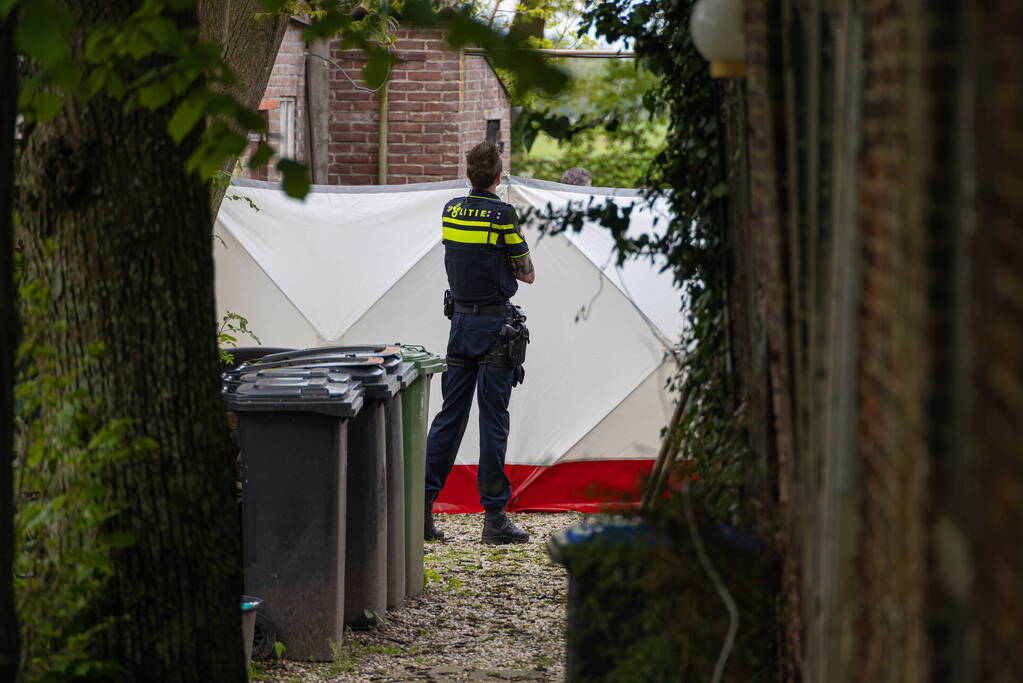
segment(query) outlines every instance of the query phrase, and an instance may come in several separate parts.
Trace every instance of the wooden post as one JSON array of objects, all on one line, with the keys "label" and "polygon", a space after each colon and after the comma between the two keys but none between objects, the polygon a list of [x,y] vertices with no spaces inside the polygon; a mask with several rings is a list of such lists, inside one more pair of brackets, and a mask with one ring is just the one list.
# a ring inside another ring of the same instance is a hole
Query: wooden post
[{"label": "wooden post", "polygon": [[389,84],[385,83],[380,90],[379,118],[378,167],[378,184],[385,185],[388,181],[388,96]]},{"label": "wooden post", "polygon": [[314,184],[327,184],[329,169],[330,116],[329,101],[330,97],[329,64],[324,60],[329,57],[329,42],[321,39],[312,41],[309,45],[306,66],[307,137],[311,179]]}]

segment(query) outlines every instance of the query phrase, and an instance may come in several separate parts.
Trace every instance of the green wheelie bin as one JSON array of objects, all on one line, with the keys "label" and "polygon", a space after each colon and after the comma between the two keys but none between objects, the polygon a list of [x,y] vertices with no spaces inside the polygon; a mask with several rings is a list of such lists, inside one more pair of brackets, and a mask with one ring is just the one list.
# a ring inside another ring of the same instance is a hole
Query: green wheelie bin
[{"label": "green wheelie bin", "polygon": [[426,444],[428,424],[430,388],[433,375],[445,371],[447,367],[444,357],[428,352],[423,346],[402,346],[402,360],[414,363],[419,371],[419,376],[402,392],[403,444],[404,448],[405,540],[405,587],[407,596],[416,597],[422,592],[424,581],[424,556],[423,551],[424,533],[425,475]]}]

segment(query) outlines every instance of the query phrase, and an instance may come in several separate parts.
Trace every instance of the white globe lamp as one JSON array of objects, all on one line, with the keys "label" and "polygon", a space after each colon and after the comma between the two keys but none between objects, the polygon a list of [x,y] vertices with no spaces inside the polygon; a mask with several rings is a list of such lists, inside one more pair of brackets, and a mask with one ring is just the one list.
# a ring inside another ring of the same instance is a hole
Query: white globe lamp
[{"label": "white globe lamp", "polygon": [[690,19],[690,33],[697,49],[710,63],[711,76],[715,78],[741,78],[745,76],[745,49],[743,31],[742,0],[700,0],[694,5]]}]

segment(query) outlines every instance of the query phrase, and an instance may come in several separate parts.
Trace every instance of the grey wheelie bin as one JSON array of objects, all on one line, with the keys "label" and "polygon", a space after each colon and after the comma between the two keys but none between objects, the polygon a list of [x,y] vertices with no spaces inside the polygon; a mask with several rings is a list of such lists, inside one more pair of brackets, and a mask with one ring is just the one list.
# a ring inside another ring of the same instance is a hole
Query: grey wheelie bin
[{"label": "grey wheelie bin", "polygon": [[[382,365],[389,375],[398,377],[402,394],[389,399],[385,405],[385,424],[387,447],[386,465],[387,551],[387,608],[391,609],[400,605],[407,593],[406,553],[407,549],[405,528],[407,517],[405,507],[406,498],[404,457],[403,402],[404,390],[415,382],[419,374],[415,363],[404,360],[401,346],[380,344],[322,347],[274,354],[263,358],[263,363],[299,363],[317,365],[344,362],[373,357],[382,359]],[[423,580],[419,577],[420,587]]]},{"label": "grey wheelie bin", "polygon": [[446,370],[445,358],[428,352],[423,346],[402,346],[402,357],[408,362],[416,363],[420,375],[402,394],[405,506],[405,584],[407,597],[416,597],[422,593],[424,581],[424,516],[425,494],[425,463],[431,381],[433,375]]},{"label": "grey wheelie bin", "polygon": [[242,505],[245,591],[263,598],[261,612],[272,623],[290,658],[330,659],[332,643],[341,644],[345,601],[346,467],[350,427],[363,406],[364,396],[359,382],[342,372],[320,372],[315,376],[263,376],[242,372],[225,375],[224,390],[228,408],[237,415],[242,456]]},{"label": "grey wheelie bin", "polygon": [[365,405],[357,417],[350,422],[348,433],[348,469],[344,623],[355,628],[364,628],[380,621],[387,609],[387,542],[386,473],[387,444],[386,405],[399,393],[401,381],[397,374],[388,374],[380,357],[357,358],[350,354],[344,357],[336,354],[331,358],[320,358],[314,363],[305,364],[306,358],[275,359],[265,358],[250,368],[262,372],[293,372],[300,366],[304,372],[343,371],[359,381],[365,396]]}]

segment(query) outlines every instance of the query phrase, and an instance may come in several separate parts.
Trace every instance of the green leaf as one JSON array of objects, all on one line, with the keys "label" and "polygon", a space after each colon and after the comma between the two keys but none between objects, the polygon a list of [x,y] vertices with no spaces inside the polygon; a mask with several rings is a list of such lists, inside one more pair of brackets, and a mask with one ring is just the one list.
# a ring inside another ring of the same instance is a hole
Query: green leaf
[{"label": "green leaf", "polygon": [[367,87],[375,89],[383,85],[390,76],[392,64],[399,61],[397,58],[387,51],[379,49],[372,49],[367,51],[368,58],[363,67],[362,71],[363,79]]},{"label": "green leaf", "polygon": [[227,160],[239,156],[247,144],[246,138],[241,134],[231,129],[221,121],[217,121],[207,128],[199,145],[189,157],[186,163],[186,172],[197,172],[202,179],[207,180],[220,170]]},{"label": "green leaf", "polygon": [[68,57],[70,53],[68,37],[73,21],[72,14],[65,4],[49,0],[35,0],[21,4],[16,27],[15,40],[16,46],[22,53],[38,59],[48,66]]},{"label": "green leaf", "polygon": [[110,95],[116,99],[120,99],[124,97],[127,89],[120,75],[114,70],[107,71],[107,76],[105,80],[106,88]]},{"label": "green leaf", "polygon": [[138,93],[139,102],[145,107],[150,110],[155,110],[167,104],[172,96],[172,92],[165,82],[160,81],[146,86],[140,89]]},{"label": "green leaf", "polygon": [[140,437],[135,440],[134,444],[136,449],[142,451],[147,451],[151,452],[156,451],[159,447],[158,442],[151,438],[147,437]]},{"label": "green leaf", "polygon": [[266,132],[267,128],[267,123],[266,119],[255,111],[245,108],[239,107],[234,116],[237,124],[245,130],[257,132]]},{"label": "green leaf", "polygon": [[308,193],[311,185],[308,174],[308,169],[305,165],[290,159],[281,159],[276,165],[277,170],[282,174],[282,187],[286,194],[297,199],[304,199]]},{"label": "green leaf", "polygon": [[124,54],[136,60],[139,60],[152,54],[157,51],[157,45],[146,33],[140,30],[119,34],[123,44],[121,49]]},{"label": "green leaf", "polygon": [[192,94],[180,103],[168,123],[168,131],[175,143],[180,143],[194,128],[203,116],[209,97],[209,91],[203,89]]},{"label": "green leaf", "polygon": [[32,106],[37,120],[43,122],[50,120],[57,114],[63,105],[64,100],[62,96],[56,93],[50,92],[37,92],[32,97]]}]

